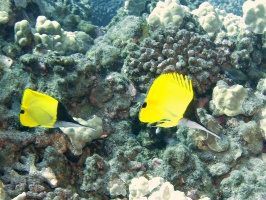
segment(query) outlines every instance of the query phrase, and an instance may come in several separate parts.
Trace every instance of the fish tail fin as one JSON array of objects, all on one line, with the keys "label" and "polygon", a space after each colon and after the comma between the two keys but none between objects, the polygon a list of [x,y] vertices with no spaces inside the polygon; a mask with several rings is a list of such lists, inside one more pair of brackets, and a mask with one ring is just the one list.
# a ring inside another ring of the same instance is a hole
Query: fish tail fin
[{"label": "fish tail fin", "polygon": [[191,128],[199,129],[211,134],[212,135],[218,138],[219,139],[221,139],[221,137],[214,133],[209,130],[203,126],[193,121],[189,120],[185,118],[182,118],[178,123],[178,125],[185,126]]}]

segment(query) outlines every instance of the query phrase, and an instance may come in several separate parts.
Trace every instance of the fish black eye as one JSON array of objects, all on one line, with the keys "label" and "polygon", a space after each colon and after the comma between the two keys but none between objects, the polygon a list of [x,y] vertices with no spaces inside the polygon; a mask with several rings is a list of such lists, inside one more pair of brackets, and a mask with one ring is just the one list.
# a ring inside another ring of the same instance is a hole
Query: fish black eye
[{"label": "fish black eye", "polygon": [[147,103],[145,102],[142,104],[142,108],[146,108],[147,107]]},{"label": "fish black eye", "polygon": [[21,109],[20,114],[24,114],[25,112],[26,111],[22,110]]}]

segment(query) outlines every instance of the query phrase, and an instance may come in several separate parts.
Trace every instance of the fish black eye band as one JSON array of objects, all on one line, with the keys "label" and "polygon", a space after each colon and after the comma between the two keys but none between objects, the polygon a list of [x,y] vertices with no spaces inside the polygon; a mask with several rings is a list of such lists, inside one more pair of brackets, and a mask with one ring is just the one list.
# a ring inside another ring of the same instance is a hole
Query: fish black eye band
[{"label": "fish black eye band", "polygon": [[89,128],[93,130],[95,130],[94,128],[86,126],[87,125],[83,125],[78,122],[71,117],[68,113],[65,107],[62,103],[58,101],[57,114],[57,121],[62,121],[69,122],[80,125],[81,126]]}]

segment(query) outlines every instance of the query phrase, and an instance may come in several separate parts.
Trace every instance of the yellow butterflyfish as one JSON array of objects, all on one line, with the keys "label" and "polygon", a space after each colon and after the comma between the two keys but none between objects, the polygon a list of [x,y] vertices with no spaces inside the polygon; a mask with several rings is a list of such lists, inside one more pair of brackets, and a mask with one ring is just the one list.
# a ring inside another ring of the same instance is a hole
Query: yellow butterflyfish
[{"label": "yellow butterflyfish", "polygon": [[193,100],[194,94],[192,86],[192,81],[186,76],[181,75],[175,72],[163,74],[156,78],[150,88],[147,94],[141,109],[139,113],[139,120],[142,122],[151,124],[156,123],[156,127],[166,127],[164,128],[180,125],[203,130],[213,135],[218,138],[220,137],[203,126],[199,124],[184,117],[186,114],[187,109],[189,105]]},{"label": "yellow butterflyfish", "polygon": [[[30,127],[35,127],[40,126],[45,128],[66,127],[72,127],[85,126],[80,124],[76,121],[68,114],[66,109],[63,104],[54,98],[50,96],[27,88],[24,92],[22,100],[20,113],[19,118],[20,118],[20,122],[23,126]],[[88,127],[92,129],[94,128]]]}]

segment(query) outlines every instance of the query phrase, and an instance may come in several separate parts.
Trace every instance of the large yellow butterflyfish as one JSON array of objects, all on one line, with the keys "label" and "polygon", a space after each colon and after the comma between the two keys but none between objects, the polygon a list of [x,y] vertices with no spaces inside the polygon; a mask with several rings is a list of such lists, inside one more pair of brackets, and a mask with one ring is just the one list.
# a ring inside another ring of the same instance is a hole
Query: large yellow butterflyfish
[{"label": "large yellow butterflyfish", "polygon": [[156,78],[150,88],[147,94],[141,109],[139,113],[139,120],[142,122],[151,124],[155,123],[157,127],[171,127],[175,126],[180,125],[203,130],[213,135],[218,138],[220,137],[206,128],[200,124],[185,118],[187,110],[189,105],[192,101],[194,96],[192,85],[192,81],[186,76],[181,75],[175,72],[163,74]]},{"label": "large yellow butterflyfish", "polygon": [[[66,127],[72,127],[85,126],[80,124],[76,121],[68,114],[66,109],[63,104],[54,98],[50,96],[27,88],[24,92],[22,100],[20,113],[19,118],[20,118],[20,122],[23,126],[30,127],[35,127],[40,126],[45,128]],[[90,128],[92,127],[87,127]]]}]

